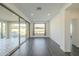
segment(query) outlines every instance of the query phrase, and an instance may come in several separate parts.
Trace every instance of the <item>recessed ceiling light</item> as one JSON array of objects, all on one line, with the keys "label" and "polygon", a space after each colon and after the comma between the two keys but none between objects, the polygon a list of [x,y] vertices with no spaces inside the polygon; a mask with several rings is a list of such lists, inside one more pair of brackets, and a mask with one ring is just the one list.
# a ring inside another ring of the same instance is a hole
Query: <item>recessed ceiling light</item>
[{"label": "recessed ceiling light", "polygon": [[42,10],[42,7],[38,7],[35,9],[39,10]]},{"label": "recessed ceiling light", "polygon": [[14,15],[16,14],[11,14]]},{"label": "recessed ceiling light", "polygon": [[31,16],[34,16],[34,13],[31,13]]},{"label": "recessed ceiling light", "polygon": [[49,16],[52,14],[48,13],[48,17]]}]

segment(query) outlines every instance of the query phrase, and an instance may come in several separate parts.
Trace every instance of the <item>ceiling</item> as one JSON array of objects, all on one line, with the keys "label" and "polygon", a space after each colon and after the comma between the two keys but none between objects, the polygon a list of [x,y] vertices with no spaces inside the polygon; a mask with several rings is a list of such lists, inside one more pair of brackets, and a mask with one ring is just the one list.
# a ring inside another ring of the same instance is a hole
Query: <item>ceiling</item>
[{"label": "ceiling", "polygon": [[72,5],[71,6],[66,9],[68,10],[78,10],[79,12],[79,3],[72,3]]},{"label": "ceiling", "polygon": [[55,16],[61,9],[62,8],[67,4],[65,3],[14,3],[15,6],[22,12],[23,12],[23,13],[27,18],[28,16],[28,19],[34,22],[36,21],[40,22],[41,20],[43,22],[44,20],[44,22],[49,20]]},{"label": "ceiling", "polygon": [[0,5],[0,21],[18,21],[18,16],[17,16],[13,13],[8,10]]}]

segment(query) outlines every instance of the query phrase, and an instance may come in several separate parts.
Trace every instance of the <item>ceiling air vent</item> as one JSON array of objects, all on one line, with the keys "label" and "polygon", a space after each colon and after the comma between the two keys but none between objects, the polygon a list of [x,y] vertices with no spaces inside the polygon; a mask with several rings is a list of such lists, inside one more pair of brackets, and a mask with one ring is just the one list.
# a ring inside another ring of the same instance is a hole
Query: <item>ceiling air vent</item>
[{"label": "ceiling air vent", "polygon": [[42,8],[40,7],[35,8],[38,10],[42,10]]}]

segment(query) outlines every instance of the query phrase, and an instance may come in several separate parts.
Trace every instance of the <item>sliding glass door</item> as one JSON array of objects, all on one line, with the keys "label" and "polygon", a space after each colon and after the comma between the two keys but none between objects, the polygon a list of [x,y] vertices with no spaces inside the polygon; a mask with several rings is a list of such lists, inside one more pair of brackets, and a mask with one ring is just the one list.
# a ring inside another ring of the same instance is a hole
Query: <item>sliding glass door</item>
[{"label": "sliding glass door", "polygon": [[2,6],[0,6],[0,55],[6,55],[15,48],[19,45],[19,41],[18,43],[19,39],[19,25],[18,27],[19,21],[19,17],[5,8]]},{"label": "sliding glass door", "polygon": [[1,38],[1,21],[0,23],[0,40]]},{"label": "sliding glass door", "polygon": [[20,41],[21,39],[20,43],[23,43],[26,39],[26,25],[27,27],[25,20],[24,21],[21,17],[20,20]]},{"label": "sliding glass door", "polygon": [[26,41],[29,37],[29,27],[30,27],[28,22],[25,20],[21,18],[20,19],[20,43],[22,43]]},{"label": "sliding glass door", "polygon": [[27,38],[28,40],[29,33],[29,29],[28,31],[29,25],[28,27],[29,22],[28,22],[24,19],[22,17],[18,16],[14,13],[7,9],[1,5],[0,6],[0,56],[3,55],[7,55],[8,54],[15,49],[21,45],[19,44],[21,44],[26,41]]}]

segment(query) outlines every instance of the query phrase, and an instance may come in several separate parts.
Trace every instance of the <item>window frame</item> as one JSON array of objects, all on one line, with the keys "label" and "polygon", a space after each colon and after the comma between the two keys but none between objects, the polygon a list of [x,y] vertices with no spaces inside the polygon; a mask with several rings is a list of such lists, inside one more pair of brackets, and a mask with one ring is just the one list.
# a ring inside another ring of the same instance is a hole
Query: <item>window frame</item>
[{"label": "window frame", "polygon": [[33,34],[35,37],[35,24],[44,24],[45,25],[44,32],[44,36],[46,36],[46,23],[33,23]]}]

